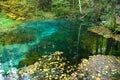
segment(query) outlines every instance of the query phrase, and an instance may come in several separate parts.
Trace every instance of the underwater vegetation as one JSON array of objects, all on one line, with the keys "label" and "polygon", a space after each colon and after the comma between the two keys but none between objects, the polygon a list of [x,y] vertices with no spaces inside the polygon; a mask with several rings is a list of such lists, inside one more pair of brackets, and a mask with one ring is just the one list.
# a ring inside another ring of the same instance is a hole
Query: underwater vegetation
[{"label": "underwater vegetation", "polygon": [[12,31],[14,32],[10,32],[2,35],[0,40],[0,44],[3,45],[17,44],[24,43],[22,44],[27,43],[34,41],[35,39],[36,41],[36,36],[33,34],[28,33],[24,33],[24,32],[21,34],[22,31],[16,32]]}]

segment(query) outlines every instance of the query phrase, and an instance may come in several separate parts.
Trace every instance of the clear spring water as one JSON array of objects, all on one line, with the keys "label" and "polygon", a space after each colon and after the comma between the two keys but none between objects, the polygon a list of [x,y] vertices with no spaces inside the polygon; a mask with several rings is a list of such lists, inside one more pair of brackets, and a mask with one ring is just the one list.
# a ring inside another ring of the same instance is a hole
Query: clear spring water
[{"label": "clear spring water", "polygon": [[[7,34],[9,38],[8,38],[3,42],[1,43],[5,45],[0,45],[0,62],[2,65],[2,67],[0,67],[6,71],[8,71],[11,67],[15,66],[14,67],[18,65],[21,60],[26,59],[25,53],[30,52],[31,48],[34,48],[32,47],[37,46],[41,44],[40,42],[46,41],[45,40],[45,38],[50,36],[57,32],[58,32],[58,34],[56,37],[56,39],[60,40],[59,39],[59,38],[64,40],[66,38],[70,36],[71,35],[68,35],[69,34],[71,30],[72,28],[70,30],[70,26],[73,26],[73,24],[71,25],[70,21],[66,20],[62,19],[64,20],[53,20],[37,21],[33,21],[27,22],[23,24],[20,25],[22,26],[18,26],[18,28],[16,30],[12,31],[12,35]],[[8,41],[13,38],[11,37],[13,36],[17,36],[17,37],[21,36],[23,35],[23,37],[21,38],[20,39],[25,40],[28,39],[26,42],[19,42],[19,39],[14,38],[14,41],[11,40],[10,44],[6,42]],[[57,36],[59,36],[59,34],[61,34],[61,33],[65,35],[66,36],[64,36],[60,38],[60,37],[57,38]],[[25,38],[29,35],[33,35],[32,36],[28,38]],[[34,39],[29,41],[30,38],[32,38],[32,37],[36,39]],[[55,45],[53,44],[50,46],[54,47]],[[44,45],[46,46],[41,46],[44,48],[48,45]],[[65,32],[69,32],[68,34],[64,33]],[[24,35],[22,34],[25,34],[24,33],[28,35]],[[62,33],[61,30],[63,31]],[[66,31],[63,30],[68,30]],[[18,34],[15,33],[20,33]],[[12,41],[12,45],[11,43]],[[64,28],[66,29],[63,29]],[[64,42],[63,43],[64,45]],[[56,49],[57,51],[57,48]]]},{"label": "clear spring water", "polygon": [[[0,60],[1,58],[2,68],[5,70],[9,70],[9,69],[11,65],[10,66],[11,62],[13,66],[18,65],[19,61],[25,58],[24,53],[29,51],[29,48],[35,45],[36,44],[38,44],[42,39],[43,38],[47,36],[51,35],[57,31],[56,26],[54,25],[52,25],[52,27],[45,21],[46,22],[36,21],[38,22],[34,22],[30,23],[32,22],[25,23],[25,25],[23,26],[19,26],[17,30],[13,31],[16,32],[18,32],[20,30],[21,32],[21,29],[25,32],[29,34],[30,35],[34,34],[35,37],[36,35],[36,39],[33,41],[29,42],[29,41],[25,43],[16,43],[12,42],[15,44],[9,44],[2,46],[4,45],[0,45],[0,58],[1,56]],[[17,36],[22,35],[22,31],[21,33]],[[26,37],[25,35],[23,38]],[[34,32],[29,32],[32,31]],[[10,35],[10,37],[9,40],[11,37]]]},{"label": "clear spring water", "polygon": [[[60,19],[58,20],[53,20],[35,21],[30,21],[20,25],[17,29],[7,34],[5,34],[8,38],[5,39],[0,46],[0,61],[1,65],[0,69],[3,70],[7,71],[11,69],[13,67],[21,67],[26,65],[30,65],[27,63],[31,63],[31,64],[36,61],[39,56],[39,55],[50,54],[56,51],[62,51],[66,54],[63,55],[66,57],[68,57],[68,59],[76,59],[74,55],[79,54],[79,59],[84,58],[82,57],[87,57],[92,54],[96,51],[96,47],[98,44],[96,46],[96,43],[99,39],[99,44],[103,44],[102,45],[102,49],[105,49],[106,47],[106,42],[107,40],[102,37],[99,38],[98,36],[96,39],[96,35],[93,35],[88,32],[87,33],[87,28],[91,25],[86,24],[81,26],[79,48],[77,43],[78,41],[78,29],[81,23],[80,21],[72,20],[74,19],[69,20],[65,19]],[[105,52],[104,51],[104,50],[101,51]],[[100,48],[97,49],[100,49],[101,47]]]}]

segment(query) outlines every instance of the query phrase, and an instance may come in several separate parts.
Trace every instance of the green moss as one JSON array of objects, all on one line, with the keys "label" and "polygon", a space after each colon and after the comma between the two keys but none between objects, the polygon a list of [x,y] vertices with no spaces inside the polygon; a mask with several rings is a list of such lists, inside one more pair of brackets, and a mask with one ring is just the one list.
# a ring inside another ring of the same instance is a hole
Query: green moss
[{"label": "green moss", "polygon": [[7,32],[12,30],[16,28],[21,22],[20,21],[16,21],[6,17],[2,16],[1,15],[3,14],[0,14],[1,18],[0,19],[0,28],[1,32]]}]

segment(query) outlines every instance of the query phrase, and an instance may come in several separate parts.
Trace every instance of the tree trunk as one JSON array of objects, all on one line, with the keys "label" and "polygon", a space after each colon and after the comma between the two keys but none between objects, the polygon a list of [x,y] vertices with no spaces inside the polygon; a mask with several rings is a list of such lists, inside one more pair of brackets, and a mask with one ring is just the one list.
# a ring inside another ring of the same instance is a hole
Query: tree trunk
[{"label": "tree trunk", "polygon": [[82,15],[82,13],[81,2],[81,0],[77,0],[79,1],[79,10]]},{"label": "tree trunk", "polygon": [[116,0],[112,0],[111,3],[111,23],[110,27],[111,25],[111,29],[114,33],[115,32],[117,27],[116,18],[115,7],[116,9]]}]

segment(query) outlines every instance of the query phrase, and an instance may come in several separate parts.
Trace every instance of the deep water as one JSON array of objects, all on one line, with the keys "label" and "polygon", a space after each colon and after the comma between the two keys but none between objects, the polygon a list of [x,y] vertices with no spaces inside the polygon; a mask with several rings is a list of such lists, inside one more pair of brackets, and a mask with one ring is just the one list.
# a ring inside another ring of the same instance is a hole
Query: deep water
[{"label": "deep water", "polygon": [[[72,63],[73,61],[73,63],[78,61],[85,57],[87,57],[90,55],[101,53],[105,53],[106,49],[107,41],[108,40],[102,37],[91,33],[87,31],[87,28],[91,26],[93,26],[89,23],[85,22],[85,23],[78,20],[72,19],[57,19],[55,20],[34,21],[29,21],[22,24],[15,30],[11,32],[4,34],[3,35],[0,41],[0,57],[1,69],[7,71],[13,67],[21,67],[26,66],[32,64],[37,61],[40,56],[48,54],[47,55],[51,54],[56,51],[62,51],[64,52],[63,56],[67,58]],[[82,25],[81,27],[80,34],[79,39],[80,37],[79,46],[78,43],[78,29],[80,25]],[[78,47],[78,52],[77,50]]]}]

